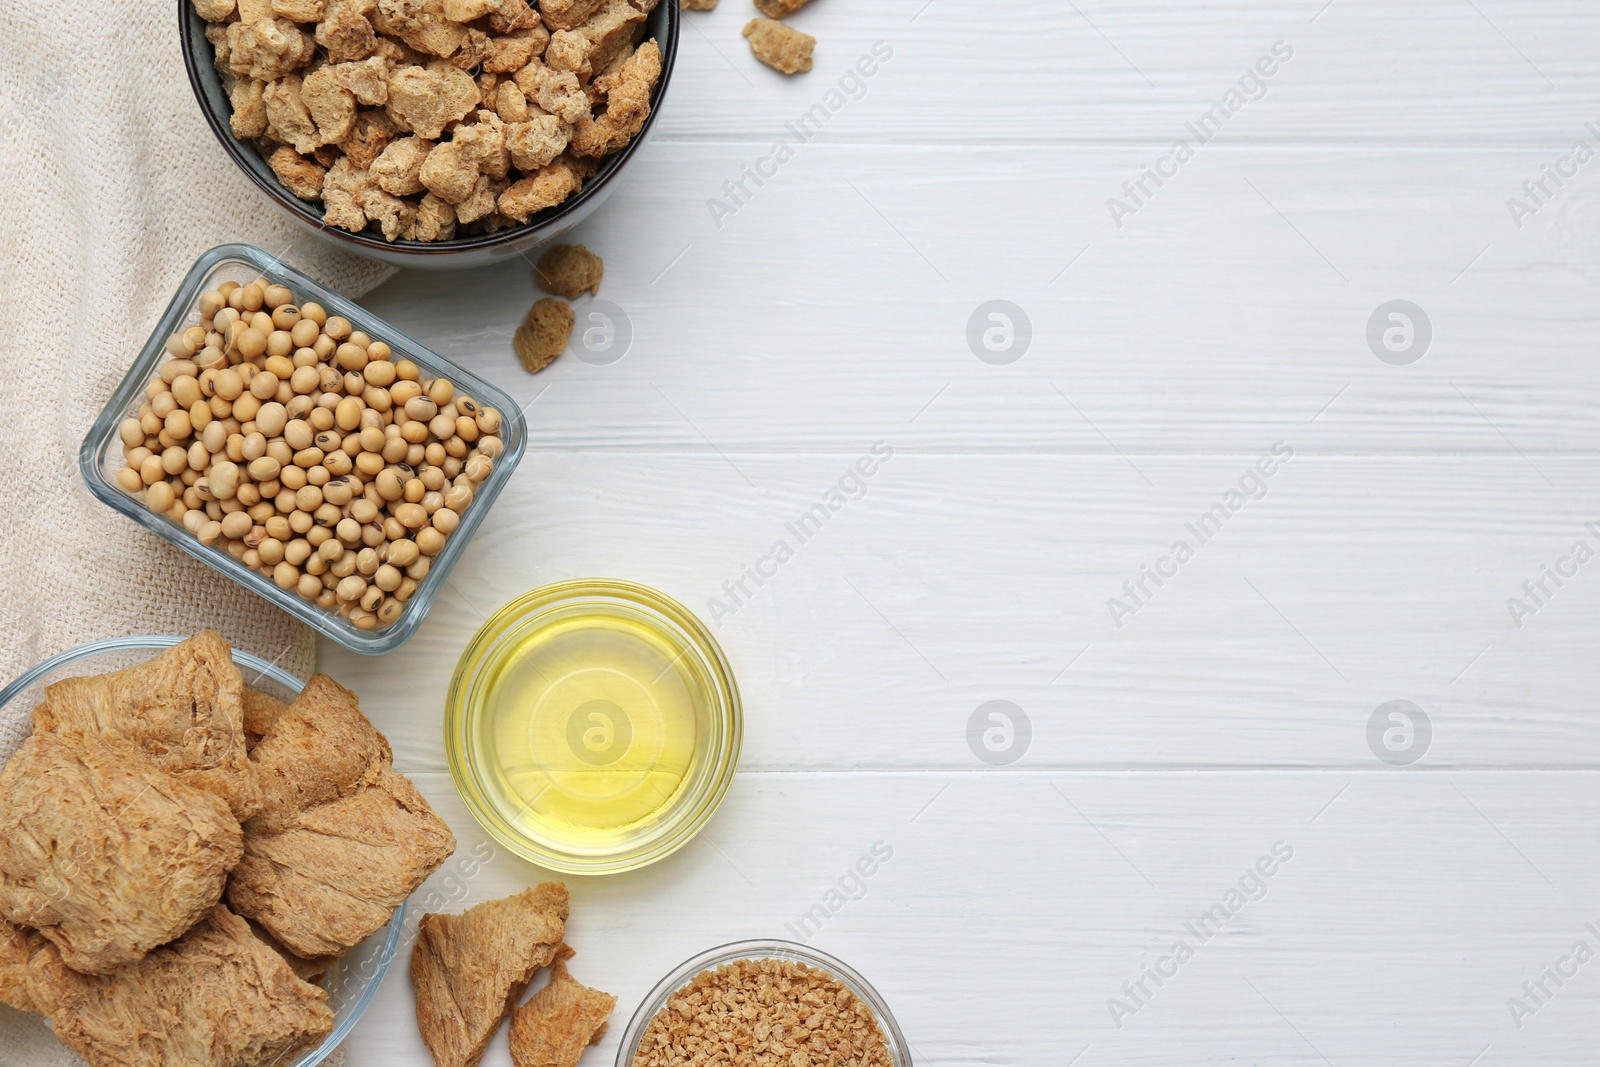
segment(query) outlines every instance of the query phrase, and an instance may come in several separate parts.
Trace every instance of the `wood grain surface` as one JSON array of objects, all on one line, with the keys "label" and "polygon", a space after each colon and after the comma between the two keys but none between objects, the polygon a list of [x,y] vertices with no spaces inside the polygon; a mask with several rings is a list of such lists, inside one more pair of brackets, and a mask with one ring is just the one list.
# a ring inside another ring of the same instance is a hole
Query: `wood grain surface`
[{"label": "wood grain surface", "polygon": [[[1600,863],[1594,858],[1600,731],[1594,708],[1600,599],[1600,372],[1595,364],[1600,162],[1573,160],[1578,140],[1600,152],[1600,9],[1579,0],[979,3],[975,0],[816,1],[794,20],[820,40],[814,72],[788,81],[755,64],[738,34],[749,7],[727,0],[712,14],[687,13],[681,61],[657,131],[608,206],[574,235],[606,258],[606,312],[632,334],[624,355],[571,352],[536,378],[517,369],[509,336],[535,293],[524,261],[466,274],[402,274],[366,305],[527,403],[531,450],[414,641],[376,661],[324,648],[322,666],[352,688],[471,855],[493,851],[457,798],[442,756],[441,707],[455,659],[484,617],[514,595],[555,579],[604,574],[653,584],[714,622],[747,704],[743,769],[703,837],[647,871],[573,882],[575,974],[620,996],[610,1035],[584,1062],[607,1065],[642,994],[684,957],[734,938],[805,935],[868,975],[927,1067],[1210,1064],[1591,1065],[1600,962],[1574,962],[1575,942],[1600,952]],[[426,1064],[402,960],[347,1046],[352,1067]],[[450,911],[545,877],[498,852],[471,878],[450,866],[422,893]],[[1378,358],[1368,319],[1396,299],[1422,308],[1432,339],[1415,363]],[[993,299],[1022,309],[1032,338],[1009,364],[977,358],[968,321]],[[739,203],[726,192],[833,89],[845,102]],[[1411,701],[1432,727],[1420,759],[1372,743],[1372,719],[1390,701]],[[1280,42],[1293,52],[1202,144],[1187,132]],[[1029,723],[997,755],[968,726],[988,701],[1009,701]],[[1192,153],[1135,205],[1126,191],[1183,137]],[[788,527],[840,485],[845,503],[803,544]],[[726,592],[783,539],[794,556],[735,600]],[[893,855],[858,891],[846,875],[880,841]],[[1241,905],[1203,941],[1189,927],[1234,892]],[[892,54],[857,82],[849,74],[881,41]],[[843,885],[852,899],[817,924],[815,907]],[[580,330],[606,326],[579,302]],[[878,447],[871,477],[849,476]]]}]

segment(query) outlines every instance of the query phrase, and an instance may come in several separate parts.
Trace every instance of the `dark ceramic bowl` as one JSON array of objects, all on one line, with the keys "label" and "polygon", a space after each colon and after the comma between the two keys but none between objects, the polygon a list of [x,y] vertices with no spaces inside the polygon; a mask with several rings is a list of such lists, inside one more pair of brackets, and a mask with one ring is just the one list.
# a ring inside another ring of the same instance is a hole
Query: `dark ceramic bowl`
[{"label": "dark ceramic bowl", "polygon": [[310,230],[333,242],[394,266],[427,269],[450,269],[479,267],[524,254],[563,235],[597,209],[613,191],[617,179],[653,129],[673,71],[679,43],[680,13],[678,0],[662,0],[646,20],[646,37],[655,37],[662,51],[662,74],[654,92],[651,112],[642,130],[625,149],[603,160],[598,172],[586,181],[582,189],[562,204],[534,216],[525,224],[487,234],[435,242],[389,241],[370,231],[355,233],[323,224],[321,205],[300,200],[285,189],[254,145],[234,138],[230,125],[231,107],[215,64],[214,48],[204,34],[206,23],[194,10],[191,0],[179,0],[180,37],[189,81],[208,123],[221,145],[241,170],[276,204]]}]

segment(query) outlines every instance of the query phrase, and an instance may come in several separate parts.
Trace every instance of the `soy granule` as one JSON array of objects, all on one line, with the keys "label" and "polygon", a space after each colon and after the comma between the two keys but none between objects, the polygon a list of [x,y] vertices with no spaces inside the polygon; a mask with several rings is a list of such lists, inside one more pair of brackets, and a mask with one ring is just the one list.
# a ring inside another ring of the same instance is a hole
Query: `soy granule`
[{"label": "soy granule", "polygon": [[646,1028],[632,1067],[697,1067],[718,1063],[734,1067],[892,1067],[893,1061],[884,1036],[872,1011],[832,974],[786,959],[740,960],[700,974],[668,1000]]}]

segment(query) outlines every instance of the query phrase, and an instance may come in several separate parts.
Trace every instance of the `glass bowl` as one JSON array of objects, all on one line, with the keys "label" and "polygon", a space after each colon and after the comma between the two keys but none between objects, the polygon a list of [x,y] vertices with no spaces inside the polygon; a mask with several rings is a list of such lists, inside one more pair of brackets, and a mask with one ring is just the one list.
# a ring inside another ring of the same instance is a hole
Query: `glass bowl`
[{"label": "glass bowl", "polygon": [[647,995],[630,1020],[621,1040],[615,1067],[631,1067],[650,1021],[666,1006],[669,999],[702,972],[740,961],[769,959],[798,962],[832,975],[873,1012],[885,1039],[892,1063],[897,1067],[913,1067],[909,1047],[884,999],[859,973],[840,960],[824,952],[795,942],[780,940],[749,940],[728,944],[708,950],[685,961],[666,976]]},{"label": "glass bowl", "polygon": [[483,625],[462,654],[446,697],[445,740],[449,766],[465,804],[489,834],[517,855],[549,869],[568,874],[604,874],[638,869],[681,848],[709,821],[733,780],[742,741],[742,708],[731,669],[714,637],[690,611],[662,594],[634,583],[586,578],[543,587],[510,602]]},{"label": "glass bowl", "polygon": [[584,182],[583,188],[561,204],[534,215],[527,223],[490,233],[433,242],[398,240],[391,242],[372,232],[355,233],[323,223],[322,204],[303,201],[288,192],[254,145],[237,140],[231,130],[231,108],[222,77],[215,64],[215,50],[205,35],[206,23],[195,10],[192,0],[178,0],[179,38],[189,82],[204,117],[219,143],[242,173],[274,203],[305,228],[331,242],[396,267],[427,269],[473,268],[504,262],[560,237],[594,212],[616,190],[621,172],[638,157],[657,120],[675,66],[682,18],[677,0],[662,0],[646,18],[646,37],[655,37],[661,50],[662,73],[652,95],[651,112],[641,130],[625,148],[603,160],[597,173]]},{"label": "glass bowl", "polygon": [[[86,436],[79,451],[79,468],[93,495],[125,516],[238,582],[341,645],[361,654],[380,654],[392,651],[412,635],[447,581],[450,572],[512,474],[526,447],[526,427],[519,405],[503,391],[435,353],[357,305],[259,249],[248,245],[223,245],[204,253],[188,272],[141,352]],[[505,449],[487,478],[476,487],[475,496],[399,618],[388,626],[366,632],[341,616],[278,587],[271,579],[247,567],[220,547],[203,545],[181,526],[154,512],[114,483],[122,458],[119,423],[142,404],[146,389],[167,357],[164,344],[172,334],[200,320],[196,305],[200,294],[226,281],[246,282],[259,278],[291,288],[298,302],[317,301],[331,314],[347,318],[374,339],[389,343],[396,359],[411,359],[430,377],[442,377],[503,415],[500,433]]]},{"label": "glass bowl", "polygon": [[[373,999],[398,950],[405,927],[406,906],[403,902],[385,927],[342,957],[324,977],[321,985],[328,991],[328,1005],[334,1014],[334,1029],[316,1049],[278,1067],[314,1067],[328,1057],[346,1038]],[[0,720],[18,704],[30,709],[42,701],[45,687],[61,679],[119,671],[146,662],[186,638],[165,635],[120,637],[78,646],[35,666],[0,691]],[[231,656],[245,678],[245,684],[288,703],[297,696],[305,684],[294,675],[254,655],[235,649]],[[1,767],[15,752],[0,751]],[[42,1016],[37,1023],[42,1031],[47,1028]]]}]

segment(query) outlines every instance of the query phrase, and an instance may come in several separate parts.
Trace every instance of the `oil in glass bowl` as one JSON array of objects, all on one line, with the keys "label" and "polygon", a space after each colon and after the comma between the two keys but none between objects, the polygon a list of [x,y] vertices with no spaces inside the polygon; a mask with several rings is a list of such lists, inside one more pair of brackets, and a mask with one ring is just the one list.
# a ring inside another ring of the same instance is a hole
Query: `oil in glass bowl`
[{"label": "oil in glass bowl", "polygon": [[463,655],[451,688],[446,727],[451,767],[468,806],[496,839],[527,859],[566,873],[601,873],[640,867],[683,845],[710,817],[732,777],[740,740],[739,698],[722,652],[700,621],[676,602],[641,586],[612,581],[579,581],[540,589],[509,604],[484,626]]}]

